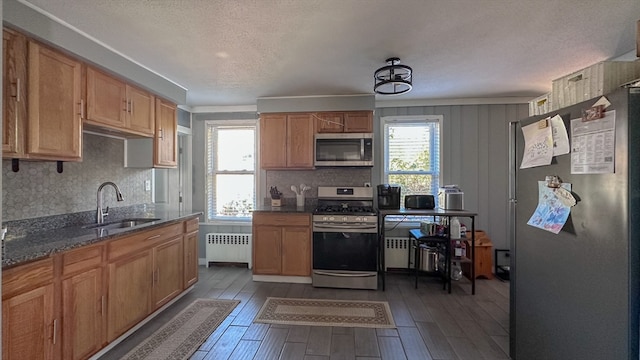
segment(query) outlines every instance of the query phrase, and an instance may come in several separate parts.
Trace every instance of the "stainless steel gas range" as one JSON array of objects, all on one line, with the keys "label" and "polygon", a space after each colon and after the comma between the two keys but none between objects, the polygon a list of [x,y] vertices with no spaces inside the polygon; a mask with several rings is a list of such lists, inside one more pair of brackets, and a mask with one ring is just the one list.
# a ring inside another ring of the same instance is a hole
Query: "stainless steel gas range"
[{"label": "stainless steel gas range", "polygon": [[373,191],[371,187],[318,187],[318,205],[314,211],[312,224],[313,230],[313,256],[312,285],[316,287],[326,287],[364,289],[377,289],[378,283],[377,269],[378,269],[377,215],[373,207]]}]

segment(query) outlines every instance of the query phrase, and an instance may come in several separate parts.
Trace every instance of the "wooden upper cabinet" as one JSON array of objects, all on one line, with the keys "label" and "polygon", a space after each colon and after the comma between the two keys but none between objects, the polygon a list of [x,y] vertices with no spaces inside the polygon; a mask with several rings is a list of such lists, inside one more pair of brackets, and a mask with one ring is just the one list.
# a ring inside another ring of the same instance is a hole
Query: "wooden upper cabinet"
[{"label": "wooden upper cabinet", "polygon": [[177,167],[177,114],[175,105],[156,97],[155,102],[156,134],[154,138],[154,167],[169,168],[173,168]]},{"label": "wooden upper cabinet", "polygon": [[81,160],[81,140],[83,108],[81,96],[81,63],[76,60],[44,46],[33,41],[28,42],[28,81],[29,88],[28,95],[27,152],[30,158],[35,159],[77,161]]},{"label": "wooden upper cabinet", "polygon": [[286,158],[287,118],[286,114],[265,114],[260,116],[260,160],[262,168],[286,168]]},{"label": "wooden upper cabinet", "polygon": [[314,133],[314,122],[309,114],[287,115],[287,167],[292,168],[313,168],[314,149],[313,145]]},{"label": "wooden upper cabinet", "polygon": [[126,119],[126,128],[131,131],[153,136],[155,128],[155,111],[154,96],[143,90],[127,85],[127,98],[129,102],[128,111]]},{"label": "wooden upper cabinet", "polygon": [[260,143],[261,167],[265,169],[281,169],[285,168],[304,169],[313,168],[313,157],[314,151],[313,146],[314,124],[311,114],[263,114],[260,119],[260,135],[261,139]]},{"label": "wooden upper cabinet", "polygon": [[357,112],[344,112],[344,132],[349,133],[369,133],[373,132],[373,115],[371,111],[361,111]]},{"label": "wooden upper cabinet", "polygon": [[86,73],[87,97],[87,115],[85,121],[89,123],[96,122],[101,124],[110,125],[121,128],[125,127],[125,119],[127,112],[126,87],[125,83],[93,68],[88,67]]},{"label": "wooden upper cabinet", "polygon": [[316,133],[369,133],[373,132],[373,117],[371,111],[352,111],[350,112],[325,112],[315,113],[314,116],[316,120]]},{"label": "wooden upper cabinet", "polygon": [[86,83],[87,113],[85,123],[114,129],[133,134],[151,137],[154,133],[154,97],[150,93],[132,86],[112,76],[91,67],[87,67]]},{"label": "wooden upper cabinet", "polygon": [[316,133],[342,133],[344,125],[344,117],[343,113],[337,112],[324,112],[322,113],[315,113],[314,115],[316,123]]},{"label": "wooden upper cabinet", "polygon": [[9,29],[3,29],[3,36],[3,137],[3,145],[2,149],[4,158],[20,158],[25,157],[25,141],[26,141],[24,124],[26,120],[26,96],[27,80],[26,47],[27,42],[26,37],[21,34]]}]

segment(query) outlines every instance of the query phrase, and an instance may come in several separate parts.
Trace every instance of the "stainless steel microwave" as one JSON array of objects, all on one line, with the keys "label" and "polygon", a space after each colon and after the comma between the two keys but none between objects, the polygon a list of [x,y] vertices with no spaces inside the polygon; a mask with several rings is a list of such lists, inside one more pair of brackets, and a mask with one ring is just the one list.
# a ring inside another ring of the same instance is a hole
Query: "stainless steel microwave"
[{"label": "stainless steel microwave", "polygon": [[315,156],[314,165],[317,167],[336,167],[340,166],[351,167],[373,167],[373,133],[324,133],[315,135]]}]

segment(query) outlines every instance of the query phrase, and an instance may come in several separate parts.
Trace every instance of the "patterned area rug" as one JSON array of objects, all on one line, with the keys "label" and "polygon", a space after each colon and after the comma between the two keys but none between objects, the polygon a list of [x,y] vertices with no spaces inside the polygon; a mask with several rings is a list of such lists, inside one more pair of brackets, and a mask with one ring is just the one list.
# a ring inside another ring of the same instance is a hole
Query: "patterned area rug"
[{"label": "patterned area rug", "polygon": [[330,300],[316,299],[276,298],[269,297],[253,321],[257,323],[322,326],[357,327],[382,328],[396,328],[389,306],[387,302],[375,301]]},{"label": "patterned area rug", "polygon": [[188,359],[219,325],[232,311],[240,301],[236,300],[197,299],[146,340],[128,353],[123,359],[134,360],[145,359],[150,360],[171,359]]}]

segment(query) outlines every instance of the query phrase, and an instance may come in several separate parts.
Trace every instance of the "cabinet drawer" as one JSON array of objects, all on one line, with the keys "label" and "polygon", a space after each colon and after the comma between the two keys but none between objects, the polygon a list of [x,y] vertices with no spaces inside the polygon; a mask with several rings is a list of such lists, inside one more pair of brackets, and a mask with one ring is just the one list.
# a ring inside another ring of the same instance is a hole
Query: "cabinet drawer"
[{"label": "cabinet drawer", "polygon": [[2,291],[3,299],[10,297],[30,289],[52,281],[54,273],[53,258],[45,259],[8,269],[2,271]]},{"label": "cabinet drawer", "polygon": [[187,220],[184,222],[185,228],[184,232],[187,233],[198,230],[199,218],[195,218],[193,219]]},{"label": "cabinet drawer", "polygon": [[254,213],[253,218],[253,225],[262,225],[285,226],[310,226],[311,220],[310,214],[293,214],[271,213]]},{"label": "cabinet drawer", "polygon": [[132,253],[145,248],[156,245],[164,240],[169,239],[173,237],[182,235],[183,231],[183,222],[158,228],[143,232],[110,242],[108,245],[108,256],[109,260]]},{"label": "cabinet drawer", "polygon": [[100,266],[102,262],[102,258],[104,246],[102,245],[98,245],[94,246],[90,246],[66,252],[62,254],[62,258],[63,268],[62,272],[64,276],[80,271]]}]

